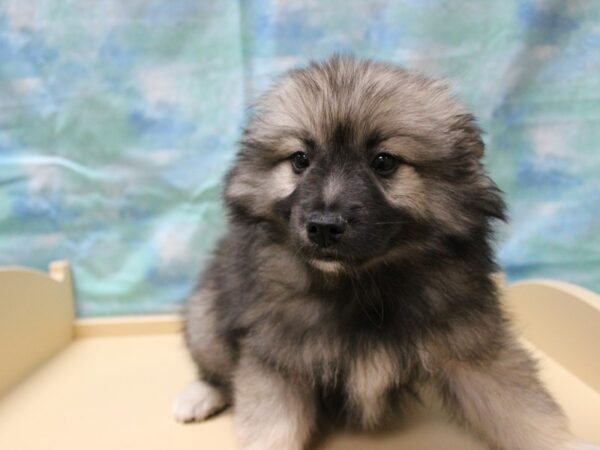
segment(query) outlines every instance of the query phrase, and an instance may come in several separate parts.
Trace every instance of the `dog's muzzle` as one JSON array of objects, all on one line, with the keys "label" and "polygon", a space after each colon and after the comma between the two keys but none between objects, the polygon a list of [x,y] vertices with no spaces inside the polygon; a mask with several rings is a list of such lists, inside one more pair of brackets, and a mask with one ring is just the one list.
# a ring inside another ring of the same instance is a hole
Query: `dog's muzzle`
[{"label": "dog's muzzle", "polygon": [[339,214],[326,212],[313,212],[308,215],[307,219],[306,230],[309,240],[320,247],[328,247],[333,245],[342,239],[344,233],[347,227],[347,223]]}]

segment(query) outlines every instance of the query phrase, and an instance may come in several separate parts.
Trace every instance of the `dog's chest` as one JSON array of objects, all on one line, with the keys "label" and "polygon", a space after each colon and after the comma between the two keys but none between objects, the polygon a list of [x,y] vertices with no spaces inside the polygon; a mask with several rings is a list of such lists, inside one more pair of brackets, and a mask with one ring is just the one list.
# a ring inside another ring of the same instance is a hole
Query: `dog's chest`
[{"label": "dog's chest", "polygon": [[[407,373],[406,368],[402,367],[397,356],[387,345],[372,345],[367,351],[362,352],[348,353],[343,359],[343,367],[338,374],[334,387],[342,398],[342,404],[346,414],[364,426],[370,427],[378,423],[386,410],[387,394],[389,390],[403,383]],[[320,381],[331,387],[331,380],[326,373]]]},{"label": "dog's chest", "polygon": [[412,360],[406,351],[407,345],[401,345],[400,339],[387,329],[382,329],[380,322],[374,323],[360,307],[339,311],[323,300],[300,299],[296,302],[289,300],[266,321],[261,323],[252,339],[266,360],[274,362],[276,366],[284,369],[290,374],[327,389],[334,389],[341,394],[347,407],[360,412],[361,421],[366,425],[374,423],[380,416],[384,409],[386,394],[389,390],[402,384],[408,378],[411,368],[408,362]]}]

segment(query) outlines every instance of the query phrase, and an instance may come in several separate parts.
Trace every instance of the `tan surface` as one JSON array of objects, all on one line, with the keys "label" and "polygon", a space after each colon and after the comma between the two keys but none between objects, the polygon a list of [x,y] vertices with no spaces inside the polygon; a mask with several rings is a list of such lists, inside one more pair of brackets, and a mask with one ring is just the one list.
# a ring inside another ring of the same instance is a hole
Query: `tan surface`
[{"label": "tan surface", "polygon": [[50,267],[50,277],[42,272],[29,269],[10,267],[0,269],[0,395],[37,366],[68,344],[72,336],[73,308],[71,277],[67,262],[55,262]]},{"label": "tan surface", "polygon": [[[205,449],[226,450],[235,448],[229,413],[202,424],[180,425],[174,422],[170,414],[171,398],[193,377],[193,369],[186,357],[180,338],[176,335],[157,336],[88,338],[76,341],[20,386],[0,403],[0,449],[13,450],[93,450],[124,449],[128,450]],[[328,440],[318,448],[374,450],[403,448],[429,450],[444,448],[449,449],[474,450],[483,448],[457,428],[447,425],[441,416],[418,417],[394,434],[383,434],[369,437],[364,435],[338,435]],[[582,437],[599,442],[600,395],[552,361],[544,360],[544,377],[575,423],[574,431]]]},{"label": "tan surface", "polygon": [[[192,379],[194,372],[185,352],[180,336],[174,333],[181,325],[175,317],[154,317],[89,320],[76,322],[75,331],[79,337],[0,401],[0,450],[168,450],[222,450],[235,449],[230,414],[224,414],[203,424],[179,425],[170,416],[171,397]],[[569,285],[536,282],[519,284],[507,290],[507,302],[525,336],[539,348],[543,348],[549,356],[540,353],[544,379],[571,419],[573,430],[579,437],[600,443],[600,394],[594,387],[599,376],[597,347],[600,324],[600,298],[594,294]],[[25,271],[0,272],[0,375],[15,373],[13,366],[25,374],[21,360],[35,365],[69,340],[73,330],[71,306],[56,306],[52,299],[70,297],[70,281],[63,265],[55,276],[69,281],[68,285],[54,282],[39,272]],[[315,449],[377,450],[405,448],[411,450],[481,450],[485,448],[462,430],[450,425],[439,412],[420,410],[395,431],[373,435],[357,434],[336,434],[321,438]]]},{"label": "tan surface", "polygon": [[0,403],[0,449],[11,450],[85,450],[220,449],[234,448],[227,419],[223,417],[198,427],[177,425],[170,416],[171,397],[190,380],[193,373],[178,335],[94,338],[77,340]]}]

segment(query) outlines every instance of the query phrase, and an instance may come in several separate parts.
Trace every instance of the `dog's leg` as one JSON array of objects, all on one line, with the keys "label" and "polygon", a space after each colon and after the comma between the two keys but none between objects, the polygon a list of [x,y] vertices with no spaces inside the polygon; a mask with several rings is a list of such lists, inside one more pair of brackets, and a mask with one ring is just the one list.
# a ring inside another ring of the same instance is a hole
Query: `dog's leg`
[{"label": "dog's leg", "polygon": [[304,448],[309,439],[315,424],[315,405],[314,394],[310,387],[291,382],[272,370],[265,367],[250,356],[242,356],[234,377],[234,420],[237,437],[243,450],[300,450]]},{"label": "dog's leg", "polygon": [[198,370],[199,379],[193,382],[174,399],[172,406],[172,414],[178,422],[186,422],[201,421],[221,410],[230,402],[229,383],[233,366],[233,359],[232,354],[227,344],[217,331],[216,326],[216,319],[213,307],[216,292],[208,286],[193,294],[189,299],[186,306],[185,321],[185,335],[187,346]]},{"label": "dog's leg", "polygon": [[503,348],[496,358],[482,361],[448,359],[439,361],[440,369],[438,380],[446,404],[455,416],[465,422],[492,445],[493,450],[562,450],[578,448],[573,442],[568,431],[566,420],[560,408],[538,380],[535,363],[527,352],[512,342],[508,347]]},{"label": "dog's leg", "polygon": [[197,366],[201,378],[206,380],[215,385],[227,385],[231,377],[234,365],[234,359],[232,350],[223,336],[218,330],[215,306],[217,291],[212,288],[212,283],[206,282],[206,286],[192,295],[187,302],[184,316],[185,322],[184,335],[189,352]]}]

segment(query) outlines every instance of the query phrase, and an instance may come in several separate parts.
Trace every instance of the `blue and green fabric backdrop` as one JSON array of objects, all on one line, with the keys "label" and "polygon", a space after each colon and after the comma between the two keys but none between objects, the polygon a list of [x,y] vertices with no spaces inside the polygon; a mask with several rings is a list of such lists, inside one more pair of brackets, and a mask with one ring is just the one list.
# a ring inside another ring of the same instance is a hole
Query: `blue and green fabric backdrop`
[{"label": "blue and green fabric backdrop", "polygon": [[501,262],[511,278],[556,277],[600,291],[600,2],[548,0],[387,0],[149,0],[84,2],[73,0],[5,0],[0,3],[0,264],[20,264],[43,268],[51,259],[66,258],[74,264],[80,316],[173,311],[189,291],[226,223],[219,197],[221,178],[233,156],[248,105],[281,71],[339,51],[396,62],[429,73],[448,77],[479,118],[486,134],[488,168],[507,195],[511,224],[501,228],[498,247]]}]

